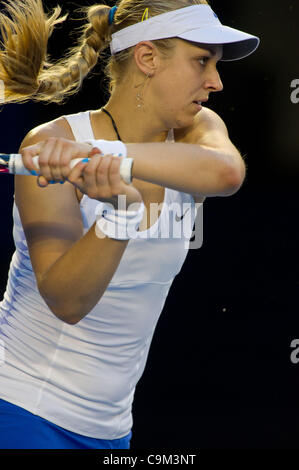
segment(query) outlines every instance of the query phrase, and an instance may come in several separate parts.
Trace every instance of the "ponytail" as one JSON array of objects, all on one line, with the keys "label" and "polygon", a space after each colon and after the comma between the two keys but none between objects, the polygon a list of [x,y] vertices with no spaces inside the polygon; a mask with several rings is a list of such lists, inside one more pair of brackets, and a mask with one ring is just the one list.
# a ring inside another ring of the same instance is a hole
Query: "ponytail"
[{"label": "ponytail", "polygon": [[56,25],[63,23],[66,19],[67,15],[60,17],[61,9],[58,5],[49,17],[45,12],[41,0],[9,0],[6,4],[7,13],[0,13],[0,32],[1,36],[0,63],[0,79],[4,84],[4,103],[18,103],[30,100],[62,103],[66,97],[76,93],[80,88],[84,79],[97,63],[100,52],[110,43],[110,27],[108,23],[110,8],[104,5],[98,5],[81,9],[86,13],[89,21],[82,29],[82,35],[77,46],[73,47],[63,58],[53,64],[49,63],[47,58],[48,41]]}]

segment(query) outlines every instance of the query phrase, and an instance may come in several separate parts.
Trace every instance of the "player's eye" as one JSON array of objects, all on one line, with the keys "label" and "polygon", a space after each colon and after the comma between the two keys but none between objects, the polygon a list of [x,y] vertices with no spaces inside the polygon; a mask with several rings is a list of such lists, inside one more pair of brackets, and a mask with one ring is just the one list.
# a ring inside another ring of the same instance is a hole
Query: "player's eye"
[{"label": "player's eye", "polygon": [[209,60],[211,58],[206,56],[205,57],[201,57],[199,60],[199,61],[203,67],[204,66],[205,66]]}]

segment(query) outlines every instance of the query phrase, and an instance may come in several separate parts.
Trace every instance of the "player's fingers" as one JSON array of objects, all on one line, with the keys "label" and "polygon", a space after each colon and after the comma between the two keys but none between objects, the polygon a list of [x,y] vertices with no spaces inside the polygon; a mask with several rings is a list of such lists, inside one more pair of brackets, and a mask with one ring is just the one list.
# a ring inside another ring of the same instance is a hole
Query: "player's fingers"
[{"label": "player's fingers", "polygon": [[47,187],[49,183],[47,179],[44,176],[40,175],[37,178],[37,185],[42,188],[43,188]]},{"label": "player's fingers", "polygon": [[98,154],[94,154],[90,159],[89,162],[84,169],[84,171],[82,175],[84,183],[84,187],[87,192],[91,195],[96,194],[97,190],[97,186],[96,177],[97,167],[102,164],[103,156]]},{"label": "player's fingers", "polygon": [[[96,173],[96,184],[102,188],[100,189],[110,192],[110,187],[108,174],[111,163],[113,157],[110,155],[104,155],[102,158],[101,164],[97,166]],[[105,197],[110,197],[108,196],[102,196]]]},{"label": "player's fingers", "polygon": [[89,152],[89,156],[101,155],[105,155],[101,152],[101,150],[96,147],[93,147],[90,153]]},{"label": "player's fingers", "polygon": [[45,143],[45,144],[39,155],[38,163],[40,168],[40,172],[48,181],[55,180],[55,175],[59,177],[59,155],[61,151],[62,146],[62,142],[58,139],[51,136]]},{"label": "player's fingers", "polygon": [[121,193],[123,182],[123,181],[120,175],[120,167],[122,159],[119,157],[112,157],[111,165],[110,165],[108,177],[109,181],[110,188],[113,196],[114,195],[115,196]]},{"label": "player's fingers", "polygon": [[[72,170],[71,164],[72,158],[73,150],[71,147],[68,147],[64,148],[60,156],[59,167],[59,176],[58,173],[56,174],[57,178],[55,179],[66,179],[70,174]],[[89,160],[86,158],[81,160],[85,162]]]},{"label": "player's fingers", "polygon": [[71,170],[69,174],[65,179],[69,182],[78,186],[83,185],[84,181],[83,173],[85,169],[89,162],[89,158],[86,158],[81,161],[74,166]]},{"label": "player's fingers", "polygon": [[22,160],[25,167],[30,171],[38,171],[38,169],[33,160],[33,157],[37,156],[44,146],[45,142],[46,141],[41,141],[36,144],[22,148],[19,153],[22,155]]}]

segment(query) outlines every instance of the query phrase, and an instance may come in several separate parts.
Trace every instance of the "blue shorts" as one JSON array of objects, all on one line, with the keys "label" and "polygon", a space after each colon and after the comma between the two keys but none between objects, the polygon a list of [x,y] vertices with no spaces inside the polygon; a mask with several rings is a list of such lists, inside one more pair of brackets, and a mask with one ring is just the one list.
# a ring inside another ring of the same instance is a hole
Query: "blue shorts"
[{"label": "blue shorts", "polygon": [[58,426],[40,417],[35,415],[24,409],[8,402],[0,399],[0,449],[129,449],[132,432],[122,438],[111,440],[105,440],[87,437],[72,432]]}]

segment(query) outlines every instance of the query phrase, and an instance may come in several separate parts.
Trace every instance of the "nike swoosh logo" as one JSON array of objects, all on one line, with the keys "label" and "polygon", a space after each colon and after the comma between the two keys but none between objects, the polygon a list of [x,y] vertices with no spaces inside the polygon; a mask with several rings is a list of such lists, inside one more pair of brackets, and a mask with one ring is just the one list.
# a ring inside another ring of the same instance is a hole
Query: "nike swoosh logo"
[{"label": "nike swoosh logo", "polygon": [[186,214],[189,210],[188,208],[185,213],[184,212],[183,216],[180,217],[176,215],[175,218],[176,221],[178,222],[182,221]]}]

